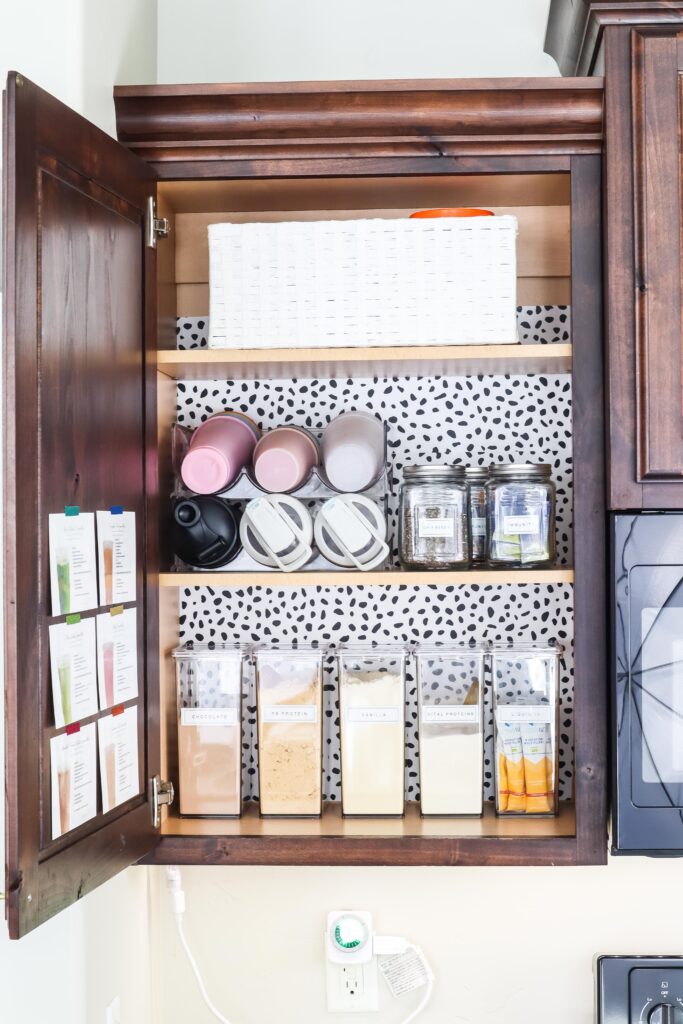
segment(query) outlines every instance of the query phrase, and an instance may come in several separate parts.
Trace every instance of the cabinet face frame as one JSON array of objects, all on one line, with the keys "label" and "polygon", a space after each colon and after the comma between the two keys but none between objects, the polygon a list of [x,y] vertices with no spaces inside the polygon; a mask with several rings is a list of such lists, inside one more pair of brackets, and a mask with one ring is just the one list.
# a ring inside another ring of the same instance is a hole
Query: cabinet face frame
[{"label": "cabinet face frame", "polygon": [[[443,136],[447,115],[423,82],[414,84],[425,92],[412,95],[415,105],[431,106],[433,125],[428,144],[411,129],[411,113],[401,110],[400,83],[334,83],[324,102],[344,119],[340,94],[356,89],[369,109],[382,88],[387,109],[372,122],[376,138],[352,139],[341,137],[343,128],[320,124],[319,112],[310,109],[308,93],[325,91],[323,85],[299,85],[293,95],[286,86],[262,86],[254,101],[260,105],[262,132],[266,135],[269,115],[287,108],[290,115],[281,136],[245,140],[230,102],[240,107],[250,86],[124,87],[116,90],[120,133],[134,149],[152,161],[163,181],[267,180],[313,176],[348,178],[424,175],[569,173],[570,177],[572,325],[575,570],[574,600],[575,760],[576,835],[505,839],[447,836],[383,836],[381,828],[368,828],[368,836],[302,835],[300,828],[278,828],[278,836],[246,829],[244,835],[223,834],[202,822],[195,835],[186,821],[174,836],[172,819],[147,863],[338,864],[591,864],[606,862],[606,667],[601,226],[601,84],[595,80],[572,83],[545,83],[548,121],[556,134],[530,133],[526,103],[509,83],[501,83],[496,116],[486,116],[489,83],[436,83],[436,91],[456,88],[481,106],[476,138]],[[565,134],[560,133],[562,95],[582,116],[564,121]],[[392,154],[387,154],[387,141],[398,123],[405,126]],[[500,110],[508,102],[506,141],[501,139]],[[214,133],[210,144],[199,142],[210,121]],[[167,710],[166,733],[174,728],[172,711]],[[233,116],[238,126],[233,137],[228,131]]]}]

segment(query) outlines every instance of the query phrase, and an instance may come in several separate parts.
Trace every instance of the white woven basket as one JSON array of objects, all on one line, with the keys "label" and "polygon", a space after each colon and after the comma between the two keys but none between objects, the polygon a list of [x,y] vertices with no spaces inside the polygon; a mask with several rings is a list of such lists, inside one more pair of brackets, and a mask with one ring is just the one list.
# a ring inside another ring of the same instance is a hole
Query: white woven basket
[{"label": "white woven basket", "polygon": [[209,348],[361,347],[419,345],[505,344],[516,342],[516,217],[510,216],[464,218],[396,219],[230,224],[209,225],[210,283],[210,319]]}]

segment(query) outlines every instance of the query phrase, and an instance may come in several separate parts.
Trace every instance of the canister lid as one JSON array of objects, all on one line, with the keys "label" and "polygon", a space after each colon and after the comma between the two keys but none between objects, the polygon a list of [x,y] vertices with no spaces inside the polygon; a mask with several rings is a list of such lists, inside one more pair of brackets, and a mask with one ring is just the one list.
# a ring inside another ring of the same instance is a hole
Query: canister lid
[{"label": "canister lid", "polygon": [[405,466],[404,470],[404,478],[407,482],[422,481],[436,481],[463,482],[465,479],[465,467],[458,465],[441,465],[428,464],[422,465]]},{"label": "canister lid", "polygon": [[465,469],[466,478],[468,482],[484,482],[489,478],[490,472],[489,467],[471,466],[467,466]]},{"label": "canister lid", "polygon": [[489,467],[490,476],[498,480],[527,480],[525,479],[538,480],[549,479],[551,474],[552,468],[550,464],[514,463],[508,464],[494,464]]}]

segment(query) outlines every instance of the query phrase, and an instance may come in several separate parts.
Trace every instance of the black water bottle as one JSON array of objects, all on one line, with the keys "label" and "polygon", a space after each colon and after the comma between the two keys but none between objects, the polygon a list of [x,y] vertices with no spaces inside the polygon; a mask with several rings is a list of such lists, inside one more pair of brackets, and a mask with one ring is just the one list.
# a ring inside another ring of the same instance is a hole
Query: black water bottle
[{"label": "black water bottle", "polygon": [[238,510],[219,498],[207,496],[178,500],[173,507],[172,542],[174,552],[185,564],[202,569],[218,568],[231,562],[240,551],[239,526],[240,515]]}]

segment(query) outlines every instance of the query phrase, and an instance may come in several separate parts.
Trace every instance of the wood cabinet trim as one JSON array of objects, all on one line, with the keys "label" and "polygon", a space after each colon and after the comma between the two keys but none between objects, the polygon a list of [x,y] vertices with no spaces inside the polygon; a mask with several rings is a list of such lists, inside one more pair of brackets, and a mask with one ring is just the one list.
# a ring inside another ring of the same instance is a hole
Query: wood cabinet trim
[{"label": "wood cabinet trim", "polygon": [[557,62],[563,76],[591,76],[599,63],[601,50],[604,43],[604,32],[607,27],[657,25],[664,27],[683,22],[683,2],[679,0],[603,0],[599,2],[587,0],[551,0],[548,18],[544,48]]},{"label": "wood cabinet trim", "polygon": [[131,86],[114,88],[118,139],[159,169],[176,168],[176,177],[201,177],[197,170],[208,163],[217,177],[216,164],[242,162],[249,164],[248,176],[263,174],[274,161],[312,165],[307,173],[326,173],[314,165],[337,160],[348,165],[369,159],[412,160],[418,165],[427,158],[494,155],[565,154],[600,151],[602,138],[602,80],[596,79],[488,79],[381,82],[280,83],[272,85]]}]

